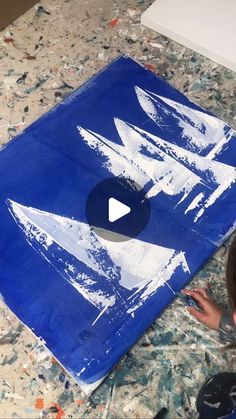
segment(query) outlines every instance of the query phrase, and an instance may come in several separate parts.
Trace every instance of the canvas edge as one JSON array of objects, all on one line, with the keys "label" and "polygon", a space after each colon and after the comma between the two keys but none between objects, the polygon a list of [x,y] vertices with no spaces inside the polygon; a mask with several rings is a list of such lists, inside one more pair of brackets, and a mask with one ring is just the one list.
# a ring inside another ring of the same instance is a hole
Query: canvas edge
[{"label": "canvas edge", "polygon": [[207,59],[212,61],[218,65],[220,65],[236,73],[236,63],[226,58],[222,59],[221,55],[213,52],[209,49],[202,46],[198,43],[194,41],[190,41],[187,37],[182,36],[174,31],[161,25],[153,20],[150,16],[150,12],[154,9],[153,4],[147,10],[142,13],[141,18],[141,24],[150,30],[161,34],[184,47],[186,47],[191,50],[203,56]]}]

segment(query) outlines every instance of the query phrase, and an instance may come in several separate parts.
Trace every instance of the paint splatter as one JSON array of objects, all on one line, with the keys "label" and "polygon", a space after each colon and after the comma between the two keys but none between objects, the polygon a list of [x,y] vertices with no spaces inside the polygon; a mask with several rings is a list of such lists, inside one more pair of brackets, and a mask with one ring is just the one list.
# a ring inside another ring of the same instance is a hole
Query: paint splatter
[{"label": "paint splatter", "polygon": [[60,404],[54,402],[53,404],[52,402],[52,407],[49,408],[50,411],[54,413],[56,413],[55,419],[62,419],[62,418],[65,414],[65,413]]},{"label": "paint splatter", "polygon": [[113,28],[118,25],[119,21],[119,19],[117,18],[113,18],[108,24],[109,27],[112,28]]},{"label": "paint splatter", "polygon": [[42,398],[37,398],[35,401],[35,409],[40,409],[40,410],[44,408],[44,399]]}]

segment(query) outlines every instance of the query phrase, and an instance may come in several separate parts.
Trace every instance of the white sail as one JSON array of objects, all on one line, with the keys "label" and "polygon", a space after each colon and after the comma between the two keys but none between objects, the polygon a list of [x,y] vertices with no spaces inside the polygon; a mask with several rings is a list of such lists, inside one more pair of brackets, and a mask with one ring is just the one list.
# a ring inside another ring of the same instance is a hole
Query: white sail
[{"label": "white sail", "polygon": [[194,187],[201,182],[201,178],[174,158],[148,140],[148,137],[143,135],[133,126],[115,117],[115,123],[117,130],[124,145],[125,149],[123,153],[130,156],[147,175],[153,181],[154,185],[148,192],[148,197],[154,196],[161,191],[169,195],[177,195],[182,193],[185,199]]},{"label": "white sail", "polygon": [[235,168],[226,164],[199,155],[174,144],[135,126],[115,118],[114,121],[121,140],[123,144],[117,144],[107,139],[96,133],[84,129],[80,127],[79,130],[80,134],[89,147],[95,150],[98,155],[106,157],[106,166],[116,176],[122,174],[139,183],[141,187],[146,187],[147,195],[149,198],[163,192],[171,196],[180,196],[177,205],[181,204],[193,192],[196,186],[202,184],[203,186],[201,195],[198,188],[196,193],[192,198],[192,202],[188,202],[188,206],[185,210],[185,214],[195,211],[194,222],[196,222],[204,213],[206,209],[213,205],[222,194],[235,182],[236,176],[236,172]]},{"label": "white sail", "polygon": [[225,122],[214,116],[207,114],[206,112],[193,109],[176,101],[160,95],[142,89],[137,86],[135,88],[138,100],[142,108],[153,121],[161,128],[167,131],[173,130],[174,120],[177,128],[178,126],[181,130],[181,136],[178,137],[179,145],[183,139],[187,141],[186,148],[192,151],[202,152],[206,149],[208,158],[213,158],[222,151],[222,150],[236,132],[224,123]]},{"label": "white sail", "polygon": [[[112,306],[115,302],[115,293],[111,286],[109,290],[98,290],[94,292],[93,288],[98,288],[96,281],[91,275],[92,273],[96,274],[97,281],[104,282],[108,279],[113,279],[119,275],[111,261],[107,263],[102,256],[103,250],[100,242],[96,239],[96,235],[92,232],[87,224],[83,223],[79,223],[71,219],[53,214],[30,207],[25,206],[11,200],[8,200],[9,209],[16,222],[23,231],[29,244],[51,265],[88,301],[101,310],[106,306]],[[82,270],[81,265],[77,266],[74,262],[74,258],[81,262],[88,267],[89,274]],[[73,258],[64,258],[65,254],[72,256]]]},{"label": "white sail", "polygon": [[197,221],[203,214],[206,209],[214,204],[221,195],[232,186],[236,179],[236,169],[233,167],[226,164],[203,157],[189,151],[145,131],[133,125],[130,125],[140,134],[151,141],[156,145],[156,147],[175,159],[184,166],[201,178],[201,183],[213,190],[207,199],[201,206],[201,208],[194,220]]},{"label": "white sail", "polygon": [[[131,292],[129,299],[125,304],[129,312],[133,312],[135,307],[137,308],[161,286],[171,278],[177,268],[181,267],[184,272],[190,272],[183,252],[148,243],[135,239],[123,242],[110,242],[97,236],[93,233],[88,225],[84,223],[26,206],[10,200],[8,203],[10,211],[16,222],[23,231],[29,244],[61,274],[88,301],[98,308],[102,310],[108,307],[112,307],[121,296],[122,288]],[[84,271],[69,259],[67,255],[71,255],[84,264]],[[86,272],[86,265],[93,270],[95,277],[90,276]],[[58,248],[64,250],[57,253]],[[137,306],[136,295],[139,301]],[[98,272],[99,278],[95,278]]]},{"label": "white sail", "polygon": [[129,125],[133,128],[145,138],[153,143],[157,148],[176,160],[181,164],[197,175],[206,185],[219,184],[223,183],[228,177],[231,183],[235,180],[236,171],[234,167],[218,161],[212,160],[189,151],[168,141],[164,140],[159,137],[137,127],[137,126],[131,124]]},{"label": "white sail", "polygon": [[129,159],[129,156],[123,154],[123,147],[118,145],[95,132],[88,130],[78,126],[77,128],[81,137],[90,148],[95,151],[98,156],[102,159],[101,162],[102,166],[110,172],[115,176],[122,176],[128,178],[142,187],[150,181],[143,170],[133,161]]}]

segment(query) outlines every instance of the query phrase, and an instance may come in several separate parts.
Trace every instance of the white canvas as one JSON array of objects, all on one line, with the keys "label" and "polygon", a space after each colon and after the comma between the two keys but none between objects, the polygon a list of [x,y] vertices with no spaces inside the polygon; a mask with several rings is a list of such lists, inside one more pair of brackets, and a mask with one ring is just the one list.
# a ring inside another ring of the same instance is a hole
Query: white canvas
[{"label": "white canvas", "polygon": [[149,28],[162,34],[184,45],[230,69],[236,72],[236,26],[235,22],[236,12],[236,0],[231,0],[157,0],[142,14],[141,23]]}]

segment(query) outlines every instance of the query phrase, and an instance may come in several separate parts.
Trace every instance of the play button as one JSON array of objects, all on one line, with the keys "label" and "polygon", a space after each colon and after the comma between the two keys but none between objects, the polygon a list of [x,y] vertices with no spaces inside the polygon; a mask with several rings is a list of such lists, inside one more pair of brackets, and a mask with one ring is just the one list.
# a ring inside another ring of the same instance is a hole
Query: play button
[{"label": "play button", "polygon": [[108,218],[110,222],[114,222],[121,218],[130,213],[131,209],[130,207],[126,205],[114,198],[109,198]]},{"label": "play button", "polygon": [[87,221],[96,234],[105,239],[111,241],[125,241],[135,237],[143,231],[149,221],[150,213],[150,203],[144,190],[136,183],[125,178],[113,177],[98,183],[89,193],[86,204],[86,211]]}]

